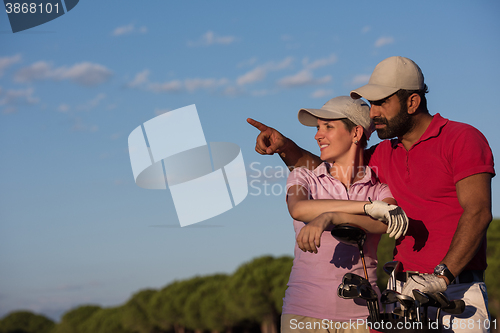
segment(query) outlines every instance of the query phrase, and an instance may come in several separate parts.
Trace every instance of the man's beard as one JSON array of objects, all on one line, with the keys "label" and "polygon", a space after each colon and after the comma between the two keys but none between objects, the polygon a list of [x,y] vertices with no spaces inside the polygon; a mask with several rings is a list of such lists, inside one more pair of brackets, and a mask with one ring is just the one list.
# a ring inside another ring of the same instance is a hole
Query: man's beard
[{"label": "man's beard", "polygon": [[395,117],[388,121],[386,118],[380,117],[374,117],[373,119],[374,123],[379,124],[383,124],[387,125],[384,128],[376,129],[379,139],[387,139],[395,137],[401,137],[412,129],[414,125],[413,117],[407,112],[408,109],[406,104],[401,106],[399,113]]}]

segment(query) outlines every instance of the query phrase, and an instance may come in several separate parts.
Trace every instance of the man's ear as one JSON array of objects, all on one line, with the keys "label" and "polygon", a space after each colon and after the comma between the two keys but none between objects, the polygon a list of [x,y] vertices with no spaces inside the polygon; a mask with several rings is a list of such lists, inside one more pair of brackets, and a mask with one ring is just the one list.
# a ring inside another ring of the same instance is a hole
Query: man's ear
[{"label": "man's ear", "polygon": [[408,97],[407,102],[408,114],[414,114],[418,109],[420,105],[421,101],[421,97],[416,92]]}]

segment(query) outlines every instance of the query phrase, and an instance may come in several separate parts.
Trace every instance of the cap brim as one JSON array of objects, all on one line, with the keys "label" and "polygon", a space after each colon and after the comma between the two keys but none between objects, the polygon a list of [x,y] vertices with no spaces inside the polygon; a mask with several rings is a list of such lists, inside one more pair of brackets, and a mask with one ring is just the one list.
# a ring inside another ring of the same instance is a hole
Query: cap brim
[{"label": "cap brim", "polygon": [[342,119],[347,117],[343,114],[332,111],[321,109],[300,109],[298,113],[298,120],[304,125],[313,127],[317,126],[317,118],[328,119]]},{"label": "cap brim", "polygon": [[351,91],[350,96],[354,99],[364,98],[369,101],[376,101],[381,100],[393,94],[399,90],[399,88],[390,87],[373,84],[367,84],[355,90]]}]

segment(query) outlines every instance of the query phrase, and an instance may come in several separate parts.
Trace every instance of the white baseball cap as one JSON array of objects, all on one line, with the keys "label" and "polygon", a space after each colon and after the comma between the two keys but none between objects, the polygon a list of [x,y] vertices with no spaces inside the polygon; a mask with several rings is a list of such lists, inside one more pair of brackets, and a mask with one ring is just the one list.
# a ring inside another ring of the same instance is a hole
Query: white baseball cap
[{"label": "white baseball cap", "polygon": [[370,118],[370,108],[367,103],[362,100],[355,100],[348,96],[340,96],[329,100],[319,109],[300,109],[298,113],[298,120],[304,125],[313,127],[317,126],[317,118],[332,120],[344,119],[346,118],[352,121],[356,125],[361,125],[368,140],[373,130],[373,124]]},{"label": "white baseball cap", "polygon": [[351,91],[350,96],[356,100],[362,97],[370,101],[377,101],[386,98],[401,89],[410,90],[419,90],[424,89],[424,77],[421,70],[415,62],[407,58],[399,56],[393,56],[381,61],[375,68],[367,84],[355,90]]}]

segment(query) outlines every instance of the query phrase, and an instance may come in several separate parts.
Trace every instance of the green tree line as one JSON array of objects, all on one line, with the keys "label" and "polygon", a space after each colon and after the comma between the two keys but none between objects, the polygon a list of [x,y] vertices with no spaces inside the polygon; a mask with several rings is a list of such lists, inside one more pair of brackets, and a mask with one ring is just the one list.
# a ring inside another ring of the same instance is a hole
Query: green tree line
[{"label": "green tree line", "polygon": [[[16,311],[10,313],[0,320],[0,333],[209,333],[277,333],[279,329],[279,318],[281,313],[282,301],[291,269],[293,258],[286,256],[280,257],[264,256],[243,264],[231,275],[219,274],[200,276],[172,282],[160,290],[146,289],[135,293],[125,304],[114,307],[104,308],[97,305],[83,305],[67,311],[57,323],[41,315],[26,311]],[[489,227],[488,236],[488,267],[486,274],[490,312],[496,318],[500,313],[500,271],[500,250],[498,246],[500,239],[500,220],[494,220]],[[385,262],[392,260],[394,241],[383,234],[378,250],[379,261],[378,280],[379,287],[384,290],[388,278],[381,268]]]},{"label": "green tree line", "polygon": [[14,311],[0,320],[0,333],[168,333],[200,333],[204,332],[219,333],[251,333],[255,332],[270,333],[277,333],[282,303],[293,260],[290,256],[277,257],[263,256],[242,265],[231,275],[219,274],[200,276],[173,282],[159,290],[148,289],[137,292],[125,304],[115,307],[105,308],[95,305],[84,305],[70,310],[63,315],[58,324],[45,317],[28,311]]}]

